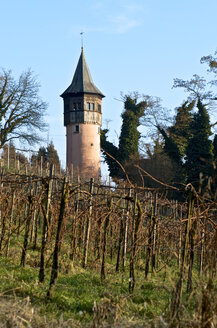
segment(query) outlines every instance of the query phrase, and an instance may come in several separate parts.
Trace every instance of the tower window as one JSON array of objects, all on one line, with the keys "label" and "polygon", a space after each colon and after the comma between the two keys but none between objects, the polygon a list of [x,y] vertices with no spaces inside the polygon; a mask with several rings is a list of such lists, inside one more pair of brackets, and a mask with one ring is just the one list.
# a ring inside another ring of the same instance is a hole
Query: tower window
[{"label": "tower window", "polygon": [[98,112],[101,113],[101,106],[102,105],[98,104]]},{"label": "tower window", "polygon": [[79,133],[79,125],[75,125],[74,128],[74,133]]},{"label": "tower window", "polygon": [[95,111],[94,110],[94,103],[89,103],[88,101],[87,106],[87,110]]},{"label": "tower window", "polygon": [[73,103],[73,110],[76,110],[77,108],[77,104],[75,103]]}]

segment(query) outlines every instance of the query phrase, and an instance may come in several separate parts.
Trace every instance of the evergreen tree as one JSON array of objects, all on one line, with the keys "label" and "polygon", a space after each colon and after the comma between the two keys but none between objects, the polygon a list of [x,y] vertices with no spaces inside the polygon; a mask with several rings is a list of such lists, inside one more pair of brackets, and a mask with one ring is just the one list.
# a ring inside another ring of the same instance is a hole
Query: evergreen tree
[{"label": "evergreen tree", "polygon": [[47,148],[47,159],[50,164],[55,164],[53,165],[59,166],[60,163],[58,154],[56,150],[52,141],[51,141]]},{"label": "evergreen tree", "polygon": [[127,163],[131,159],[139,159],[138,145],[139,145],[140,132],[138,130],[139,120],[144,113],[145,106],[145,102],[137,103],[137,98],[134,98],[127,96],[125,100],[125,109],[121,116],[123,120],[121,131],[119,139],[119,157],[122,163]]},{"label": "evergreen tree", "polygon": [[217,197],[217,187],[216,189],[217,185],[217,134],[215,134],[213,141],[213,150],[214,156],[213,171],[214,171],[213,178],[213,193],[215,200]]},{"label": "evergreen tree", "polygon": [[119,173],[120,166],[119,165],[114,159],[119,160],[119,151],[118,147],[117,147],[107,140],[107,134],[109,130],[107,129],[103,129],[105,130],[101,130],[101,146],[105,160],[109,168],[111,178],[112,177],[118,177]]},{"label": "evergreen tree", "polygon": [[200,173],[202,173],[204,177],[213,175],[213,164],[212,166],[213,158],[213,146],[212,141],[208,139],[212,135],[210,126],[209,115],[205,106],[200,100],[197,102],[198,113],[194,114],[192,122],[190,126],[192,132],[192,136],[189,141],[186,150],[186,158],[185,166],[187,174],[187,182],[191,182],[195,187],[199,187]]},{"label": "evergreen tree", "polygon": [[164,146],[164,150],[171,159],[178,164],[181,165],[181,154],[178,146],[176,142],[162,129],[158,126],[158,129],[162,135],[164,139],[165,144]]},{"label": "evergreen tree", "polygon": [[36,163],[40,164],[42,158],[43,167],[45,168],[49,162],[49,164],[53,164],[58,168],[60,167],[60,163],[58,154],[56,150],[52,141],[51,141],[49,145],[45,148],[46,147],[40,147],[37,155],[33,155],[31,159],[32,165],[36,165]]},{"label": "evergreen tree", "polygon": [[47,162],[48,158],[47,157],[47,152],[46,148],[42,146],[42,147],[39,148],[37,158],[39,162],[41,159],[42,157],[43,159],[44,160],[42,161]]},{"label": "evergreen tree", "polygon": [[193,117],[192,111],[195,105],[195,101],[190,102],[190,104],[187,100],[183,105],[177,108],[177,112],[175,117],[175,121],[174,125],[168,128],[168,133],[169,135],[176,144],[179,150],[180,156],[184,157],[189,138],[191,137],[191,132],[190,125],[192,121]]},{"label": "evergreen tree", "polygon": [[117,147],[107,140],[107,129],[101,131],[101,145],[103,152],[105,160],[109,168],[110,174],[113,178],[118,176],[118,178],[123,177],[123,173],[117,161],[125,167],[129,164],[130,161],[134,161],[139,159],[139,150],[138,152],[140,134],[137,129],[139,125],[139,120],[144,113],[147,103],[144,101],[137,103],[138,96],[125,96],[124,107],[125,109],[121,116],[123,121],[120,135],[119,140],[119,146]]},{"label": "evergreen tree", "polygon": [[215,134],[213,141],[213,148],[214,158],[216,162],[217,160],[217,134]]},{"label": "evergreen tree", "polygon": [[190,102],[186,101],[181,106],[177,108],[176,113],[174,124],[165,131],[165,130],[158,126],[158,129],[164,139],[164,150],[171,160],[173,168],[174,176],[173,175],[174,181],[172,182],[181,183],[185,183],[185,171],[183,165],[183,158],[185,154],[189,139],[192,135],[191,124],[193,117],[192,111],[195,105],[195,101]]},{"label": "evergreen tree", "polygon": [[184,182],[185,176],[183,168],[182,157],[180,150],[177,144],[173,139],[173,138],[168,135],[164,130],[159,127],[158,128],[158,129],[161,133],[164,139],[164,145],[163,149],[165,153],[169,158],[171,162],[171,170],[172,176],[170,181],[173,183],[179,184]]}]

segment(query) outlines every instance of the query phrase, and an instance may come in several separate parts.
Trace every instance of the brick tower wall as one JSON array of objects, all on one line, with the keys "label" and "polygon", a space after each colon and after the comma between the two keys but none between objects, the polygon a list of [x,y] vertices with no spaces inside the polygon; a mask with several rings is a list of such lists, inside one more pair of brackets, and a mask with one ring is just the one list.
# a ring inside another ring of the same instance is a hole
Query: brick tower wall
[{"label": "brick tower wall", "polygon": [[[73,162],[73,174],[79,174],[83,178],[88,178],[92,177],[97,178],[100,173],[101,162],[100,153],[100,126],[97,124],[83,124],[71,124],[66,126],[67,140],[66,150],[67,156],[67,169],[71,170]],[[79,128],[79,132],[75,132],[78,130]]]}]

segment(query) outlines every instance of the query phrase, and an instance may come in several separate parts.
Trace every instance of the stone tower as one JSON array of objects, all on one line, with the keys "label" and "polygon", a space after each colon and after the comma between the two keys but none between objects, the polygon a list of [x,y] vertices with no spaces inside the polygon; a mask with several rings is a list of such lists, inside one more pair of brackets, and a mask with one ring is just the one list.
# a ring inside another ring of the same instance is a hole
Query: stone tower
[{"label": "stone tower", "polygon": [[82,49],[75,73],[71,84],[61,95],[64,101],[64,126],[66,126],[66,136],[67,140],[66,151],[67,156],[66,161],[68,170],[73,169],[74,174],[79,174],[82,178],[99,177],[101,165],[100,150],[100,130],[102,118],[102,99],[104,96],[98,88],[94,84],[84,56],[83,49]]}]

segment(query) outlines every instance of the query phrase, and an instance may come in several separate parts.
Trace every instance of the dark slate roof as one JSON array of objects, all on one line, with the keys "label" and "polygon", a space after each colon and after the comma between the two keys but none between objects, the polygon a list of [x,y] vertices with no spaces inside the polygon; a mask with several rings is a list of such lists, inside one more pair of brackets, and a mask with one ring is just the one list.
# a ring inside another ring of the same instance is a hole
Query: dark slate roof
[{"label": "dark slate roof", "polygon": [[104,96],[101,92],[94,84],[88,67],[85,58],[84,54],[82,50],[77,66],[71,85],[61,94],[61,97],[63,97],[67,95],[67,94],[84,93],[88,93],[100,95],[101,97],[105,97]]}]

